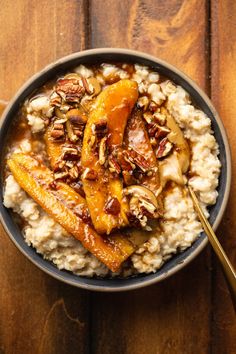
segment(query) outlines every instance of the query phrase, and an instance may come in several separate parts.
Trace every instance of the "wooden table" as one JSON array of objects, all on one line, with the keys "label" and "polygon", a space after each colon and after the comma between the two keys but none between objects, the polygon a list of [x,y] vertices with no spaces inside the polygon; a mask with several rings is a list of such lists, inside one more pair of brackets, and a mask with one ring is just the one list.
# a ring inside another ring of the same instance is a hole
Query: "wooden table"
[{"label": "wooden table", "polygon": [[[29,262],[13,245],[6,234],[1,229],[0,254],[0,354],[68,354],[80,353],[178,354],[215,354],[236,353],[236,321],[227,289],[217,262],[209,246],[188,266],[178,274],[161,283],[142,290],[117,294],[92,293],[67,286],[49,277]],[[188,74],[211,96],[222,118],[228,133],[233,157],[236,153],[236,2],[232,0],[133,0],[92,0],[88,1],[70,0],[1,0],[0,8],[0,98],[8,101],[25,80],[47,64],[64,55],[87,48],[100,47],[124,47],[142,50],[167,60]],[[218,233],[231,260],[236,267],[236,185],[233,179],[229,205]],[[233,164],[233,178],[236,172],[235,164]]]}]

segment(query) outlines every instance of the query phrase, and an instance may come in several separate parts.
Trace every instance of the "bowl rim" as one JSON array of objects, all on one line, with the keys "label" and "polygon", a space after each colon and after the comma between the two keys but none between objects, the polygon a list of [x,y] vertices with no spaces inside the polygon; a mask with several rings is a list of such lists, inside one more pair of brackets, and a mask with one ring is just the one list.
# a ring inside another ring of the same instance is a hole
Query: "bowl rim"
[{"label": "bowl rim", "polygon": [[[7,119],[8,115],[15,103],[29,86],[34,83],[34,81],[53,69],[67,62],[85,57],[91,55],[95,56],[101,54],[136,56],[153,62],[160,65],[173,72],[186,81],[199,95],[207,105],[215,119],[219,128],[225,148],[226,160],[226,176],[225,191],[222,202],[213,225],[213,229],[216,230],[223,216],[229,197],[231,182],[231,154],[227,136],[223,123],[220,117],[212,103],[208,97],[204,92],[190,77],[174,66],[164,60],[149,54],[139,51],[122,48],[98,48],[94,49],[89,49],[67,55],[51,63],[30,77],[20,88],[9,102],[1,117],[0,126],[0,131]],[[89,290],[104,292],[118,292],[132,290],[148,286],[161,281],[176,273],[188,264],[204,249],[208,242],[207,237],[203,239],[196,249],[193,250],[182,262],[177,264],[173,268],[155,278],[145,280],[145,274],[143,280],[138,283],[124,285],[119,287],[111,286],[85,284],[67,279],[62,274],[61,276],[50,270],[45,267],[36,260],[32,258],[30,254],[23,250],[14,237],[3,216],[1,210],[0,215],[0,220],[7,234],[18,249],[34,264],[39,268],[54,278],[70,285]],[[51,262],[49,261],[43,259],[43,262]],[[80,278],[77,274],[78,279]]]}]

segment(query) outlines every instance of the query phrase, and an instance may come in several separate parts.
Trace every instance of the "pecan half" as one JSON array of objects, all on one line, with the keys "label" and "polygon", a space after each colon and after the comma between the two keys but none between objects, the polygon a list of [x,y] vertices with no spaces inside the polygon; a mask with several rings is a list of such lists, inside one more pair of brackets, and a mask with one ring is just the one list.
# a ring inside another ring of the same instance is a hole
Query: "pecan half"
[{"label": "pecan half", "polygon": [[59,79],[57,82],[55,89],[56,93],[60,95],[63,99],[65,101],[73,103],[78,103],[85,92],[85,89],[83,85],[82,81],[76,78],[68,78],[66,79]]}]

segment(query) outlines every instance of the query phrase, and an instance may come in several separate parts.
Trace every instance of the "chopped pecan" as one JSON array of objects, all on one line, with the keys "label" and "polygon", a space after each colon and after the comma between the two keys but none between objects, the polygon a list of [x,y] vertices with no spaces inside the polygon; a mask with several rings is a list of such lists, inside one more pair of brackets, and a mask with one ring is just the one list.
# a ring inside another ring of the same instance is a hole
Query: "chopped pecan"
[{"label": "chopped pecan", "polygon": [[82,206],[80,204],[79,206],[74,208],[74,210],[75,214],[81,218],[85,223],[90,224],[91,224],[91,219],[90,214],[88,208],[84,207],[80,207]]},{"label": "chopped pecan", "polygon": [[79,171],[77,166],[72,166],[74,167],[70,168],[69,173],[69,175],[72,180],[76,180],[79,176]]},{"label": "chopped pecan", "polygon": [[156,145],[157,147],[157,139],[156,141],[155,137],[151,137],[150,140],[151,145],[155,147]]},{"label": "chopped pecan", "polygon": [[156,153],[156,157],[159,158],[157,159],[162,158],[166,156],[172,151],[173,145],[168,139],[169,138],[165,138],[163,139],[162,139],[158,147]]},{"label": "chopped pecan", "polygon": [[53,106],[60,106],[62,102],[62,99],[60,95],[58,95],[54,90],[50,97],[50,105]]},{"label": "chopped pecan", "polygon": [[65,167],[66,163],[67,162],[63,161],[59,160],[59,162],[58,160],[54,167],[53,171],[56,172],[60,171]]},{"label": "chopped pecan", "polygon": [[149,103],[149,100],[147,96],[143,96],[139,98],[137,102],[138,109],[139,108],[143,108],[144,110],[145,111],[146,111]]},{"label": "chopped pecan", "polygon": [[85,194],[83,188],[82,182],[80,181],[75,181],[77,182],[72,182],[70,185],[72,188],[84,198],[85,198]]},{"label": "chopped pecan", "polygon": [[74,162],[72,161],[66,161],[65,165],[70,168],[74,167]]},{"label": "chopped pecan", "polygon": [[92,135],[88,142],[88,144],[90,148],[91,149],[95,147],[96,139],[97,138],[93,135]]},{"label": "chopped pecan", "polygon": [[72,142],[76,142],[78,139],[77,135],[75,135],[71,124],[69,120],[67,120],[66,123],[66,128],[68,135],[69,140]]},{"label": "chopped pecan", "polygon": [[143,115],[143,117],[148,124],[150,124],[151,123],[153,119],[153,114],[152,116],[151,112],[145,112]]},{"label": "chopped pecan", "polygon": [[148,124],[148,131],[149,137],[155,137],[155,135],[159,128],[159,125],[157,123],[153,122],[152,122]]},{"label": "chopped pecan", "polygon": [[164,113],[164,110],[159,108],[158,109],[153,115],[154,120],[160,125],[162,126],[166,124],[166,117]]},{"label": "chopped pecan", "polygon": [[88,168],[86,168],[84,172],[84,179],[92,181],[97,180],[98,176],[97,172],[95,170]]},{"label": "chopped pecan", "polygon": [[117,215],[120,213],[120,204],[117,198],[113,197],[112,197],[108,199],[107,203],[106,203],[104,208],[106,213],[108,214]]},{"label": "chopped pecan", "polygon": [[158,126],[158,129],[155,134],[155,137],[157,140],[164,137],[170,133],[170,131],[167,127],[163,126]]},{"label": "chopped pecan", "polygon": [[125,171],[129,171],[127,172],[133,171],[136,167],[136,165],[130,160],[129,155],[127,150],[123,151],[119,151],[117,156],[119,165],[120,165],[122,170]]},{"label": "chopped pecan", "polygon": [[76,78],[68,78],[66,79],[59,79],[57,82],[55,89],[56,93],[60,95],[64,100],[65,101],[73,103],[78,103],[85,92],[85,89],[83,85],[82,81]]},{"label": "chopped pecan", "polygon": [[64,130],[64,128],[63,124],[54,123],[53,128],[55,130]]},{"label": "chopped pecan", "polygon": [[81,78],[83,85],[83,86],[85,90],[88,94],[91,94],[89,87],[88,81],[83,77],[81,77]]},{"label": "chopped pecan", "polygon": [[114,156],[110,155],[108,159],[108,162],[109,170],[111,173],[115,173],[119,174],[121,171],[120,165],[119,164]]},{"label": "chopped pecan", "polygon": [[74,128],[73,131],[76,136],[80,139],[83,137],[83,130],[82,130],[78,128]]},{"label": "chopped pecan", "polygon": [[62,172],[56,172],[54,173],[54,177],[56,180],[59,179],[63,179],[68,176],[68,172],[66,171]]},{"label": "chopped pecan", "polygon": [[141,169],[144,173],[145,172],[150,169],[150,164],[147,159],[145,159],[142,155],[138,153],[134,150],[130,148],[129,148],[127,152],[128,156],[128,159]]},{"label": "chopped pecan", "polygon": [[100,165],[104,165],[106,160],[106,156],[107,144],[106,145],[107,141],[107,137],[103,137],[105,138],[102,138],[100,143],[99,146],[99,161]]},{"label": "chopped pecan", "polygon": [[151,101],[149,105],[149,109],[151,112],[155,112],[157,110],[158,106],[155,102]]},{"label": "chopped pecan", "polygon": [[108,132],[107,121],[106,119],[102,119],[99,123],[93,124],[92,129],[94,134],[100,139],[104,137]]},{"label": "chopped pecan", "polygon": [[49,183],[49,187],[54,190],[57,190],[57,182],[55,181],[53,181]]},{"label": "chopped pecan", "polygon": [[78,160],[80,156],[79,157],[79,153],[77,149],[75,148],[65,146],[64,148],[63,146],[63,150],[62,159],[65,160],[69,160],[71,161]]},{"label": "chopped pecan", "polygon": [[58,130],[54,129],[50,132],[52,133],[50,134],[53,139],[58,140],[64,138],[65,133],[64,130]]}]

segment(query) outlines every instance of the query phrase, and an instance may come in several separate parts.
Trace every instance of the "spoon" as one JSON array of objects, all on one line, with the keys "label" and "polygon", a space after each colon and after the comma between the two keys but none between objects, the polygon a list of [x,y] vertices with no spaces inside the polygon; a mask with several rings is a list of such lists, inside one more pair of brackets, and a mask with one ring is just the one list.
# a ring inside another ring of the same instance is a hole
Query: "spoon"
[{"label": "spoon", "polygon": [[189,193],[193,201],[194,206],[202,225],[205,232],[221,264],[222,268],[231,296],[235,312],[236,312],[236,273],[230,261],[226,255],[213,230],[211,226],[205,216],[201,208],[196,195],[192,188],[188,186]]}]

